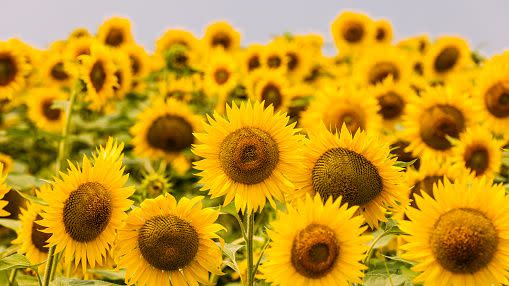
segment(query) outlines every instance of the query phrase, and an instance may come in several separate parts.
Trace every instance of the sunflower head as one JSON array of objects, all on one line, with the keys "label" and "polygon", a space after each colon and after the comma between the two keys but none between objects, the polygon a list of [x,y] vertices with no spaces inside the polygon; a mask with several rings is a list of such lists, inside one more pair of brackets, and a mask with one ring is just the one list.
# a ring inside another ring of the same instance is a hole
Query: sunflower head
[{"label": "sunflower head", "polygon": [[264,76],[256,83],[255,87],[254,94],[251,96],[253,100],[260,101],[264,102],[265,106],[273,105],[275,110],[285,110],[289,103],[289,97],[288,90],[290,85],[286,77],[281,74],[272,72],[267,72],[265,76]]},{"label": "sunflower head", "polygon": [[178,29],[167,29],[164,33],[156,42],[156,53],[163,54],[167,51],[177,46],[181,46],[187,50],[195,52],[199,49],[199,43],[197,38],[190,32],[186,30]]},{"label": "sunflower head", "polygon": [[28,115],[38,128],[51,132],[61,132],[65,121],[65,112],[61,109],[53,106],[58,101],[66,100],[69,95],[58,88],[34,88],[30,90],[30,99],[27,103],[28,107]]},{"label": "sunflower head", "polygon": [[5,182],[5,181],[7,177],[7,173],[4,168],[4,164],[0,163],[0,217],[6,216],[10,215],[10,213],[4,209],[8,204],[9,202],[5,200],[4,196],[10,191],[10,186],[9,188]]},{"label": "sunflower head", "polygon": [[388,45],[378,45],[367,51],[354,67],[354,73],[362,85],[375,85],[381,83],[391,76],[394,82],[403,82],[407,80],[412,73],[412,69],[407,58],[407,55],[396,48]]},{"label": "sunflower head", "polygon": [[211,57],[205,68],[204,83],[204,87],[207,94],[223,96],[229,92],[235,87],[238,82],[240,77],[236,61],[231,55],[221,52],[215,52],[213,57]]},{"label": "sunflower head", "polygon": [[466,68],[472,64],[471,53],[468,44],[464,39],[457,37],[444,36],[438,39],[429,49],[426,53],[424,59],[424,74],[432,79],[442,79],[449,75]]},{"label": "sunflower head", "polygon": [[389,43],[392,41],[393,35],[393,31],[391,22],[386,19],[381,19],[374,22],[374,32],[375,36],[374,41],[378,43]]},{"label": "sunflower head", "polygon": [[72,31],[71,32],[68,37],[69,40],[75,39],[82,38],[92,37],[92,35],[88,29],[83,27],[80,27],[76,28]]},{"label": "sunflower head", "polygon": [[333,22],[331,28],[332,35],[336,46],[341,53],[346,54],[363,47],[372,42],[374,38],[374,32],[372,20],[369,16],[358,12],[353,12],[347,11],[339,14]]},{"label": "sunflower head", "polygon": [[509,218],[506,208],[507,200],[503,186],[493,184],[484,177],[480,179],[473,179],[463,178],[451,183],[447,180],[435,186],[433,192],[434,198],[426,194],[416,197],[417,208],[411,208],[406,212],[410,221],[400,221],[400,228],[410,235],[405,238],[406,244],[401,247],[405,252],[402,257],[418,262],[412,269],[420,273],[414,281],[446,285],[459,285],[463,284],[480,285],[504,284],[508,283],[509,273],[502,264],[509,257],[503,250],[508,246],[509,242],[505,237],[509,230],[505,225]]},{"label": "sunflower head", "polygon": [[106,45],[111,47],[118,48],[124,45],[134,42],[131,30],[131,24],[130,20],[126,18],[116,17],[112,17],[101,24],[98,31],[97,37],[100,41]]},{"label": "sunflower head", "polygon": [[231,26],[228,22],[224,21],[220,21],[209,24],[206,28],[203,39],[202,40],[207,47],[214,49],[218,48],[222,49],[227,52],[236,51],[240,46],[240,40],[241,34]]},{"label": "sunflower head", "polygon": [[29,71],[30,66],[27,64],[21,49],[12,41],[0,42],[0,99],[11,99],[13,95],[24,87],[25,83],[25,76]]},{"label": "sunflower head", "polygon": [[241,55],[241,59],[243,71],[247,74],[261,67],[262,65],[262,58],[264,46],[259,44],[250,44],[246,49],[242,51]]}]

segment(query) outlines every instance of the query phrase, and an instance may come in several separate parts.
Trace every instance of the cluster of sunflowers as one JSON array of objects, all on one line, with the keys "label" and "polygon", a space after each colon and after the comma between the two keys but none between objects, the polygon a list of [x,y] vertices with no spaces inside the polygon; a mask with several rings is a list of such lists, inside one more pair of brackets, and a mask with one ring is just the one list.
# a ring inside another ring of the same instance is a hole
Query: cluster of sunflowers
[{"label": "cluster of sunflowers", "polygon": [[473,52],[463,38],[446,36],[431,41],[425,34],[393,43],[392,25],[386,19],[374,20],[362,13],[342,11],[332,23],[331,31],[338,54],[331,57],[322,54],[323,38],[318,34],[276,36],[269,44],[240,45],[241,34],[226,22],[211,23],[200,40],[187,30],[168,29],[157,41],[152,55],[134,41],[129,19],[115,17],[103,22],[95,36],[82,27],[73,31],[67,39],[53,42],[47,50],[40,50],[14,38],[0,43],[0,267],[0,285],[231,285],[490,285],[509,284],[509,202],[504,184],[509,181],[509,156],[503,151],[509,139],[509,52],[486,59]]}]

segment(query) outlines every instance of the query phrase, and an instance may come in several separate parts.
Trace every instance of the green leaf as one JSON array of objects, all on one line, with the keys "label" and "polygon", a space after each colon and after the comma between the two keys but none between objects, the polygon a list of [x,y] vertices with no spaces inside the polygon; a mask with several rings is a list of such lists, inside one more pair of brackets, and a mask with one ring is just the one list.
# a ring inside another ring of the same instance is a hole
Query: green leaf
[{"label": "green leaf", "polygon": [[394,166],[402,168],[406,168],[413,165],[417,160],[418,159],[415,159],[409,162],[399,161],[397,161],[394,165]]},{"label": "green leaf", "polygon": [[13,269],[25,268],[29,268],[32,266],[31,265],[27,257],[23,255],[15,253],[15,254],[0,259],[0,271],[3,271]]},{"label": "green leaf", "polygon": [[54,281],[49,284],[52,286],[118,286],[118,284],[97,280],[83,280],[72,278],[65,278],[61,277],[63,278],[58,278],[54,280]]},{"label": "green leaf", "polygon": [[27,193],[17,190],[16,190],[22,197],[30,201],[30,202],[45,206],[48,206],[48,203],[43,200],[42,199]]},{"label": "green leaf", "polygon": [[37,278],[37,277],[21,273],[21,271],[17,271],[19,272],[16,275],[16,282],[17,282],[19,286],[39,286],[39,282]]},{"label": "green leaf", "polygon": [[1,220],[0,218],[0,225],[13,230],[17,230],[21,227],[21,223],[19,220],[9,219],[2,218]]},{"label": "green leaf", "polygon": [[403,275],[397,274],[389,274],[391,275],[386,274],[372,273],[367,273],[364,279],[364,286],[413,286],[411,279]]},{"label": "green leaf", "polygon": [[388,259],[391,260],[401,262],[407,264],[412,265],[412,266],[416,264],[415,262],[404,259],[398,256],[387,256],[382,254],[382,256],[383,256]]},{"label": "green leaf", "polygon": [[125,279],[125,270],[114,271],[114,270],[91,269],[90,269],[89,268],[88,272],[93,274],[104,280],[115,281],[124,281]]},{"label": "green leaf", "polygon": [[43,183],[36,178],[36,177],[26,174],[9,174],[7,178],[7,184],[12,187],[16,189],[28,189],[39,186]]},{"label": "green leaf", "polygon": [[226,261],[225,264],[241,275],[236,259],[236,255],[237,251],[243,247],[245,245],[241,245],[230,243],[225,243],[223,249],[222,247],[223,252],[230,260],[231,261]]}]

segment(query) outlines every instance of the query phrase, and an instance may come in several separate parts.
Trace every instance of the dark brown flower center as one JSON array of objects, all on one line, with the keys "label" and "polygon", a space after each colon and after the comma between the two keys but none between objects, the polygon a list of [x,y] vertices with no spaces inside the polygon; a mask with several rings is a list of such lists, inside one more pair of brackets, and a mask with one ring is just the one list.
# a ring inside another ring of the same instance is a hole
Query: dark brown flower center
[{"label": "dark brown flower center", "polygon": [[217,33],[212,39],[212,46],[214,47],[221,46],[226,50],[228,50],[230,48],[232,40],[231,39],[229,35],[225,33]]},{"label": "dark brown flower center", "polygon": [[293,266],[298,273],[308,278],[317,279],[326,275],[333,269],[340,252],[340,247],[333,230],[327,226],[318,224],[310,224],[296,235],[293,241],[291,253],[291,261]]},{"label": "dark brown flower center", "polygon": [[400,95],[393,91],[389,91],[389,92],[379,97],[378,98],[378,102],[381,108],[379,112],[385,120],[389,120],[397,118],[402,114],[405,104],[405,103]]},{"label": "dark brown flower center", "polygon": [[42,218],[38,213],[32,225],[32,229],[31,236],[32,244],[41,252],[46,253],[48,252],[47,241],[51,236],[51,234],[49,233],[41,232],[46,228],[35,222],[41,220]]},{"label": "dark brown flower center", "polygon": [[167,214],[153,217],[145,222],[138,232],[138,246],[143,257],[148,263],[159,270],[170,271],[176,271],[185,267],[191,263],[197,254],[199,247],[199,237],[194,227],[188,222],[172,214]]},{"label": "dark brown flower center", "polygon": [[355,205],[360,206],[368,203],[380,194],[383,190],[383,182],[376,167],[362,155],[344,148],[338,147],[329,150],[322,154],[315,164],[312,173],[312,181],[314,191],[319,193],[322,199],[327,200],[331,195],[335,201],[340,196],[344,197],[342,202],[347,202],[350,206]]},{"label": "dark brown flower center", "polygon": [[376,33],[376,40],[380,42],[385,40],[386,34],[386,33],[385,29],[381,28],[377,28]]},{"label": "dark brown flower center", "polygon": [[5,86],[11,83],[15,79],[18,72],[18,70],[16,64],[14,60],[10,54],[0,54],[0,86]]},{"label": "dark brown flower center", "polygon": [[48,120],[53,121],[59,120],[61,115],[61,109],[56,108],[52,107],[53,103],[53,100],[50,99],[43,102],[42,106],[42,110],[44,115]]},{"label": "dark brown flower center", "polygon": [[93,65],[89,75],[92,84],[96,92],[100,92],[102,89],[105,83],[106,79],[106,72],[103,64],[101,61],[97,61]]},{"label": "dark brown flower center", "polygon": [[52,77],[57,80],[60,81],[64,81],[68,79],[69,79],[69,75],[65,71],[63,62],[57,62],[52,68],[50,72]]},{"label": "dark brown flower center", "polygon": [[66,231],[73,240],[80,242],[89,242],[95,240],[106,228],[110,220],[112,213],[112,199],[110,191],[101,184],[96,182],[88,182],[81,185],[75,190],[71,192],[64,204],[63,215],[64,226]]},{"label": "dark brown flower center", "polygon": [[226,136],[221,145],[219,158],[223,169],[226,175],[236,182],[250,185],[259,183],[270,177],[279,160],[279,154],[278,145],[268,133],[260,129],[253,127],[243,127],[233,132]]},{"label": "dark brown flower center", "polygon": [[261,98],[265,103],[265,107],[267,107],[271,105],[271,103],[274,107],[274,109],[278,109],[281,106],[282,102],[282,95],[279,87],[274,84],[270,83],[265,86],[264,87],[261,92]]},{"label": "dark brown flower center", "polygon": [[423,75],[424,72],[422,63],[420,62],[416,62],[413,67],[414,72],[419,75]]},{"label": "dark brown flower center", "polygon": [[398,81],[400,77],[400,72],[398,68],[393,63],[387,62],[380,62],[375,64],[369,72],[368,76],[370,84],[375,84],[380,83],[390,75],[392,75],[392,78],[396,81]]},{"label": "dark brown flower center", "polygon": [[111,28],[109,31],[105,40],[105,43],[110,46],[117,47],[121,45],[124,41],[124,34],[122,29],[118,28]]},{"label": "dark brown flower center", "polygon": [[464,116],[460,110],[453,106],[447,105],[435,105],[424,111],[420,119],[420,135],[425,144],[434,149],[439,150],[446,150],[452,147],[452,145],[447,138],[447,136],[454,138],[459,138],[459,135],[465,130],[465,120]]},{"label": "dark brown flower center", "polygon": [[134,76],[138,75],[138,74],[140,71],[141,67],[141,63],[139,59],[135,56],[131,55],[128,57],[130,58],[131,68],[132,72]]},{"label": "dark brown flower center", "polygon": [[489,165],[489,153],[485,146],[478,145],[476,146],[469,146],[464,155],[465,166],[475,172],[476,176],[481,176],[487,169]]},{"label": "dark brown flower center", "polygon": [[456,64],[458,61],[460,54],[459,50],[455,47],[454,46],[450,46],[445,48],[439,53],[434,62],[434,67],[435,71],[439,73],[443,73],[448,71],[452,69]]},{"label": "dark brown flower center", "polygon": [[295,70],[297,67],[298,69],[299,61],[298,55],[292,52],[288,52],[287,55],[288,60],[287,65],[288,70],[291,71]]},{"label": "dark brown flower center", "polygon": [[267,60],[267,64],[269,67],[270,68],[277,68],[281,66],[282,61],[280,57],[281,56],[275,55],[270,55]]},{"label": "dark brown flower center", "polygon": [[433,227],[430,242],[433,254],[440,265],[449,271],[460,274],[472,274],[486,267],[490,262],[496,253],[498,245],[498,234],[493,222],[478,210],[467,208],[455,208],[441,215]]},{"label": "dark brown flower center", "polygon": [[500,82],[493,85],[485,94],[484,99],[486,107],[491,114],[498,118],[502,118],[509,117],[509,82]]},{"label": "dark brown flower center", "polygon": [[214,79],[217,84],[222,85],[226,83],[230,77],[230,73],[227,69],[223,68],[218,68],[214,73]]},{"label": "dark brown flower center", "polygon": [[173,115],[166,115],[161,117],[160,117],[153,122],[148,131],[147,136],[148,143],[153,147],[167,152],[179,152],[190,147],[194,141],[193,130],[192,125],[182,117]]},{"label": "dark brown flower center", "polygon": [[362,23],[354,22],[355,23],[350,23],[343,33],[343,38],[348,42],[354,44],[362,41],[364,34],[364,27]]},{"label": "dark brown flower center", "polygon": [[251,71],[256,69],[260,67],[260,60],[259,55],[254,55],[250,57],[248,61],[248,70]]}]

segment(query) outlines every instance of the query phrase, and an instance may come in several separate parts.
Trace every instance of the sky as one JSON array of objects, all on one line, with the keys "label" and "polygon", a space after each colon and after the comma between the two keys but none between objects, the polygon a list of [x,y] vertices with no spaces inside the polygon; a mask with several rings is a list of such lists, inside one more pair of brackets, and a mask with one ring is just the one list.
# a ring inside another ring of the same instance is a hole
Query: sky
[{"label": "sky", "polygon": [[335,0],[316,0],[312,1],[296,0],[195,0],[89,0],[83,1],[61,0],[3,0],[0,21],[0,39],[4,40],[14,36],[43,49],[54,40],[65,38],[74,27],[86,27],[95,32],[102,21],[111,16],[126,16],[132,20],[135,39],[149,50],[153,49],[155,40],[168,28],[184,28],[194,32],[197,36],[201,36],[206,25],[212,21],[226,19],[242,32],[242,45],[256,42],[265,43],[274,35],[286,32],[298,33],[315,32],[323,34],[327,42],[331,42],[329,28],[331,22],[339,12],[346,10],[362,11],[374,18],[386,18],[392,21],[396,40],[409,36],[426,33],[432,38],[442,35],[458,35],[467,39],[472,49],[476,49],[487,55],[499,53],[509,47],[508,18],[509,0],[485,1],[465,0],[461,1],[431,0],[424,1],[402,0]]}]

